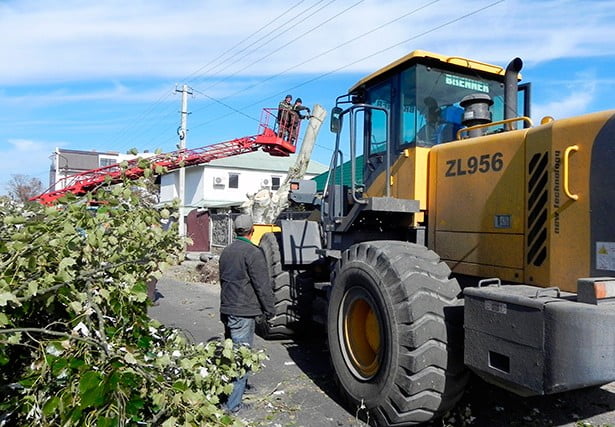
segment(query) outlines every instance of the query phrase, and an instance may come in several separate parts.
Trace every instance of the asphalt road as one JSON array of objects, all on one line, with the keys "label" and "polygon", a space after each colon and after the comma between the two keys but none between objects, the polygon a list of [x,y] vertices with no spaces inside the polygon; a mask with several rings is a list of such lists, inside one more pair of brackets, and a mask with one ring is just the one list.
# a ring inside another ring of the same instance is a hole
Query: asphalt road
[{"label": "asphalt road", "polygon": [[[245,400],[252,403],[252,409],[243,413],[240,417],[254,425],[271,426],[362,426],[369,425],[358,419],[356,410],[342,407],[334,382],[323,335],[317,329],[302,340],[266,341],[256,336],[255,347],[266,351],[270,359],[266,363],[265,368],[251,377],[249,382],[256,387],[255,393],[247,396]],[[443,420],[433,421],[432,426],[557,426],[576,427],[583,426],[615,426],[615,383],[603,386],[543,397],[523,398],[473,378],[466,394],[454,412]],[[218,319],[219,289],[218,285],[181,282],[170,277],[165,277],[158,282],[159,305],[150,309],[150,315],[168,326],[182,329],[198,343],[222,337],[224,329]]]}]

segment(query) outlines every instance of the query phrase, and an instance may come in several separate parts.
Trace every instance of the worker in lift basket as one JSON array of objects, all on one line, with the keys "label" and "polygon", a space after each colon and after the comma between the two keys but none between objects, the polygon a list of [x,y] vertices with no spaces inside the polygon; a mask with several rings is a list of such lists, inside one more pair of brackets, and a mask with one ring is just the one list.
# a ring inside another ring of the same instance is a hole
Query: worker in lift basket
[{"label": "worker in lift basket", "polygon": [[[311,110],[307,107],[302,105],[302,98],[297,98],[292,108],[291,121],[291,134],[290,142],[294,145],[298,137],[299,128],[300,120],[310,118]],[[307,110],[308,115],[303,115],[301,112]]]},{"label": "worker in lift basket", "polygon": [[290,123],[292,107],[293,107],[291,103],[292,99],[292,95],[288,94],[278,105],[277,121],[278,131],[278,136],[282,138],[287,140],[290,135]]}]

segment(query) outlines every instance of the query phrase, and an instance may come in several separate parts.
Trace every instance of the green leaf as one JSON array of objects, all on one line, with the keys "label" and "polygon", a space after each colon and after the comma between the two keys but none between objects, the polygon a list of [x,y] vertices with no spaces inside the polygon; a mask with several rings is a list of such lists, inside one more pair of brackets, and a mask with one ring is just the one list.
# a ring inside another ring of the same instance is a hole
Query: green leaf
[{"label": "green leaf", "polygon": [[109,375],[108,373],[106,380],[106,388],[111,391],[117,391],[121,376],[119,372],[115,370]]},{"label": "green leaf", "polygon": [[85,362],[81,359],[75,358],[73,359],[71,359],[69,365],[72,369],[78,369],[84,366],[85,366]]},{"label": "green leaf", "polygon": [[17,332],[19,333],[14,333],[9,335],[9,337],[7,341],[10,344],[19,344],[21,341],[21,332]]},{"label": "green leaf", "polygon": [[8,216],[4,218],[3,222],[8,225],[19,224],[23,224],[26,222],[26,218],[17,216]]},{"label": "green leaf", "polygon": [[65,257],[67,258],[64,258],[60,261],[58,269],[59,271],[63,271],[67,269],[67,268],[76,264],[76,263],[75,259],[69,257]]},{"label": "green leaf", "polygon": [[150,337],[144,335],[139,338],[137,344],[139,348],[144,349],[148,349],[151,345],[151,341],[152,341]]},{"label": "green leaf", "polygon": [[53,361],[52,366],[52,374],[57,377],[68,365],[68,361],[66,359],[62,358],[58,358]]},{"label": "green leaf", "polygon": [[233,350],[233,343],[230,339],[226,339],[224,343],[224,347],[222,353],[222,354],[225,358],[230,359],[232,358]]},{"label": "green leaf", "polygon": [[161,393],[155,393],[152,397],[152,402],[155,406],[160,407],[165,403],[166,399],[165,394]]},{"label": "green leaf", "polygon": [[184,381],[182,380],[177,380],[173,385],[173,389],[180,391],[184,391],[188,388]]},{"label": "green leaf", "polygon": [[138,380],[137,382],[137,377],[133,373],[127,372],[126,372],[121,375],[121,379],[120,380],[121,384],[130,388],[135,388],[140,385],[139,384]]},{"label": "green leaf", "polygon": [[118,425],[118,418],[116,417],[111,418],[102,416],[97,417],[97,421],[96,425],[99,427],[117,427]]},{"label": "green leaf", "polygon": [[21,385],[26,388],[28,388],[32,387],[35,382],[39,379],[39,376],[37,375],[34,375],[27,377],[20,380],[19,383]]},{"label": "green leaf", "polygon": [[126,406],[126,410],[129,415],[136,415],[138,414],[140,409],[142,409],[145,405],[145,404],[144,400],[139,397],[135,397],[128,402]]},{"label": "green leaf", "polygon": [[7,305],[9,301],[13,302],[18,305],[21,305],[14,294],[10,292],[0,292],[0,307],[3,307]]},{"label": "green leaf", "polygon": [[132,290],[135,295],[138,302],[144,302],[147,298],[147,285],[143,282],[138,282],[133,286]]},{"label": "green leaf", "polygon": [[79,389],[81,400],[81,408],[101,406],[105,400],[105,394],[103,388],[100,386],[103,380],[102,374],[95,371],[87,371],[82,374],[79,383]]},{"label": "green leaf", "polygon": [[[79,421],[82,417],[83,410],[79,407],[75,407],[70,413],[70,420],[77,426]],[[70,425],[69,423],[66,424]]]},{"label": "green leaf", "polygon": [[60,402],[60,398],[56,396],[53,396],[44,404],[43,409],[43,414],[48,417],[52,415],[54,413],[58,406]]},{"label": "green leaf", "polygon": [[2,327],[8,325],[9,325],[9,321],[8,316],[4,313],[0,312],[0,327]]},{"label": "green leaf", "polygon": [[28,287],[28,295],[36,295],[38,291],[38,284],[35,282],[29,282]]},{"label": "green leaf", "polygon": [[231,425],[233,422],[233,418],[232,418],[228,415],[223,415],[220,419],[220,423],[224,425]]},{"label": "green leaf", "polygon": [[73,301],[68,304],[72,311],[73,310],[75,313],[80,314],[83,310],[83,308],[81,303],[77,301]]},{"label": "green leaf", "polygon": [[198,408],[198,405],[204,403],[204,397],[203,393],[199,392],[196,392],[192,390],[188,389],[183,392],[183,398],[192,406],[197,406]]}]

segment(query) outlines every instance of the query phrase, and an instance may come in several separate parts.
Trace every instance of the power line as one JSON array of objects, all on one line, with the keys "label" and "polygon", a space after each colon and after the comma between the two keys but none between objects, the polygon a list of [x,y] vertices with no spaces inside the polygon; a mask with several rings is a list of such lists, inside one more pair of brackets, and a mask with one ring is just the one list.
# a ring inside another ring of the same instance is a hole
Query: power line
[{"label": "power line", "polygon": [[[253,46],[258,44],[262,48],[278,38],[280,34],[284,34],[288,27],[294,26],[296,21],[306,13],[325,0],[319,0],[314,4],[297,13],[286,21],[271,30],[259,38],[232,55],[221,63],[214,66],[207,70],[207,72],[213,71],[214,69],[222,66],[227,62],[232,60]],[[235,60],[231,63],[226,65],[214,73],[208,77],[213,77],[217,76],[245,58],[253,54],[256,50],[251,50]],[[301,19],[304,20],[314,15],[314,12],[307,17]],[[205,90],[216,85],[217,83],[211,85],[206,87]],[[205,79],[205,74],[201,79]],[[332,2],[337,0],[332,0]]]},{"label": "power line", "polygon": [[416,13],[440,1],[441,0],[434,0],[430,2],[394,19],[372,29],[334,47],[318,54],[302,62],[292,66],[272,76],[266,78],[226,97],[224,99],[235,96],[246,91],[262,84],[268,81],[278,77],[290,71],[328,54],[351,43],[377,31],[389,25]]},{"label": "power line", "polygon": [[[216,82],[207,87],[206,89],[213,87],[220,83],[225,81],[243,71],[268,58],[296,41],[306,34],[323,25],[354,7],[363,2],[365,0],[359,0],[358,2],[332,17],[308,30],[286,43],[253,62]],[[331,0],[303,19],[308,19],[337,0]],[[240,58],[231,65],[233,65],[245,58],[245,56]]]},{"label": "power line", "polygon": [[125,126],[120,130],[115,138],[110,142],[111,144],[121,139],[129,130],[134,129],[133,123],[140,123],[141,120],[146,118],[148,114],[152,113],[156,107],[164,102],[168,98],[171,96],[172,92],[166,90],[159,98],[144,111],[131,121],[131,124]]},{"label": "power line", "polygon": [[[300,34],[296,37],[268,54],[249,64],[243,68],[227,76],[223,79],[207,87],[206,89],[210,88],[230,78],[264,60],[271,56],[278,51],[294,43],[305,35],[326,24],[357,6],[365,0],[360,0],[324,21]],[[224,97],[221,99],[227,99],[239,93],[243,93],[250,88],[258,85],[259,84],[254,84],[235,93]],[[331,1],[313,13],[316,13],[336,0],[331,0]],[[206,107],[202,107],[193,111],[199,111]],[[262,82],[272,79],[270,77]],[[277,75],[283,74],[281,73]]]},{"label": "power line", "polygon": [[[288,92],[314,82],[358,63],[395,48],[403,44],[429,34],[449,25],[460,21],[481,12],[498,4],[504,2],[504,0],[498,0],[480,8],[422,32],[409,38],[342,66],[303,82],[281,92],[263,98],[243,107],[244,109],[261,104],[265,101],[278,97],[281,93]],[[398,21],[435,3],[440,0],[436,0],[429,3],[392,20],[354,38],[287,69],[256,84],[247,87],[240,91],[226,97],[222,98],[223,99],[236,95],[256,86],[279,76],[289,71],[325,55],[358,39],[377,31],[390,24]],[[235,113],[241,114],[252,120],[256,119],[229,105],[200,91],[197,91],[202,95],[224,106],[233,112],[215,118],[192,127],[194,129],[229,116]],[[272,55],[271,54],[258,60],[249,65],[250,67]],[[152,109],[163,100],[158,100],[148,111]],[[251,35],[235,45],[234,47],[239,46],[243,41],[248,39]],[[252,34],[256,34],[269,25],[268,24]],[[287,46],[298,39],[297,38],[283,46]],[[200,68],[197,72],[201,70],[206,66]],[[284,14],[289,12],[287,9]],[[327,22],[333,19],[331,17]],[[319,24],[319,26],[323,25],[324,23]],[[278,25],[277,29],[281,28]],[[224,54],[218,57],[224,56]]]},{"label": "power line", "polygon": [[[209,62],[193,72],[183,79],[188,82],[195,80],[190,77],[196,76],[203,70],[210,65],[232,51],[234,49],[238,47],[243,43],[263,30],[287,14],[291,11],[297,8],[298,5],[305,2],[305,0],[302,0],[297,3],[295,3],[282,13],[271,20],[269,22],[240,41]],[[255,44],[256,42],[253,43],[244,48],[240,51],[234,54],[229,58],[225,60],[231,59],[238,54],[244,51]],[[222,64],[218,64],[212,68],[206,71],[208,71]],[[269,35],[272,32],[268,32],[265,36]],[[320,0],[317,4],[325,0]],[[276,31],[278,27],[271,31]],[[262,36],[257,42],[262,39]]]},{"label": "power line", "polygon": [[[296,9],[298,5],[305,2],[305,0],[301,0],[294,4],[283,12],[255,31],[207,63],[184,78],[183,81],[191,81],[190,78],[196,75],[205,68],[223,57],[249,39],[274,23],[292,11]],[[155,110],[157,106],[161,104],[169,98],[173,92],[171,91],[165,91],[153,104],[138,116],[128,125],[121,129],[116,137],[111,141],[114,143],[122,139],[128,139],[126,135],[132,130],[134,132],[147,117]],[[161,121],[157,119],[156,123],[149,126],[144,130],[131,137],[135,139],[145,134],[157,124]],[[248,48],[254,44],[254,42],[242,50],[236,53],[225,61],[227,61]],[[306,10],[314,7],[325,0],[321,0]],[[162,118],[165,119],[174,113],[168,113]],[[224,62],[216,65],[211,69],[221,66]],[[301,16],[301,12],[294,17]],[[265,36],[272,34],[269,31]],[[136,126],[132,125],[136,122]]]},{"label": "power line", "polygon": [[[498,0],[487,5],[453,19],[415,35],[409,38],[366,56],[330,71],[317,76],[285,90],[258,100],[241,108],[245,109],[257,105],[262,105],[263,102],[281,96],[281,95],[314,82],[344,69],[395,48],[401,45],[417,39],[445,27],[477,14],[496,5],[504,2],[506,0]],[[229,116],[231,114],[226,114],[192,127],[194,128],[208,124]]]},{"label": "power line", "polygon": [[131,145],[131,140],[144,139],[147,134],[152,132],[159,124],[166,121],[171,117],[177,114],[177,112],[174,105],[168,104],[166,108],[167,112],[165,114],[162,110],[160,113],[161,117],[155,118],[150,114],[150,120],[144,120],[145,118],[133,129],[132,133],[127,135],[124,139],[127,142],[123,143],[124,147]]},{"label": "power line", "polygon": [[249,115],[244,112],[233,107],[225,103],[220,100],[210,96],[204,93],[203,92],[192,87],[192,90],[217,103],[225,107],[250,119],[255,121],[260,122],[260,120],[254,117]]}]

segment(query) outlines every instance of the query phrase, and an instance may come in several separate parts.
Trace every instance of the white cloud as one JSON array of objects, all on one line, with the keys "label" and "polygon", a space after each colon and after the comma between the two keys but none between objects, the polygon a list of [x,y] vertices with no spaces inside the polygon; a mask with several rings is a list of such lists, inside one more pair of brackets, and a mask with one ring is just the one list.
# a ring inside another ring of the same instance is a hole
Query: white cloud
[{"label": "white cloud", "polygon": [[167,84],[163,87],[149,87],[143,90],[138,90],[127,86],[119,82],[115,82],[111,87],[97,88],[74,88],[69,85],[63,85],[59,88],[55,87],[48,89],[42,89],[19,92],[18,94],[8,95],[6,91],[0,92],[0,104],[34,107],[38,107],[63,103],[101,101],[107,101],[111,100],[121,102],[152,102],[164,95],[166,93],[172,95],[171,84]]},{"label": "white cloud", "polygon": [[[367,0],[352,8],[353,2],[333,3],[316,12],[324,3],[297,4],[289,13],[249,40],[264,39],[219,67],[205,65],[293,5],[281,0],[216,2],[189,0],[178,3],[164,1],[140,0],[129,2],[110,0],[94,2],[79,0],[49,1],[13,0],[0,3],[0,39],[12,41],[0,45],[0,83],[9,84],[126,78],[181,78],[202,67],[199,74],[269,75],[292,66],[403,15],[418,6],[415,2]],[[443,0],[303,66],[298,71],[320,73],[340,68],[379,51],[384,53],[348,67],[347,72],[372,70],[418,47],[448,54],[463,55],[501,63],[520,55],[529,63],[563,57],[601,55],[610,52],[615,34],[615,7],[612,1],[591,1],[591,8],[586,2],[563,0],[508,0],[453,24],[447,23],[493,3],[486,0]],[[299,35],[298,40],[290,46],[280,47]],[[410,40],[393,49],[388,48],[405,40]],[[268,36],[264,35],[277,27],[281,27]],[[318,26],[334,16],[331,22]]]},{"label": "white cloud", "polygon": [[20,152],[26,152],[31,153],[38,150],[43,147],[44,144],[32,140],[22,139],[9,139],[8,142],[9,144],[13,145],[15,151]]},{"label": "white cloud", "polygon": [[549,97],[549,101],[545,103],[535,103],[532,107],[532,115],[535,122],[539,123],[540,119],[546,116],[551,116],[557,119],[575,116],[586,113],[598,94],[598,90],[599,84],[594,71],[585,71],[576,74],[573,80],[558,82],[552,82],[552,92]]}]

